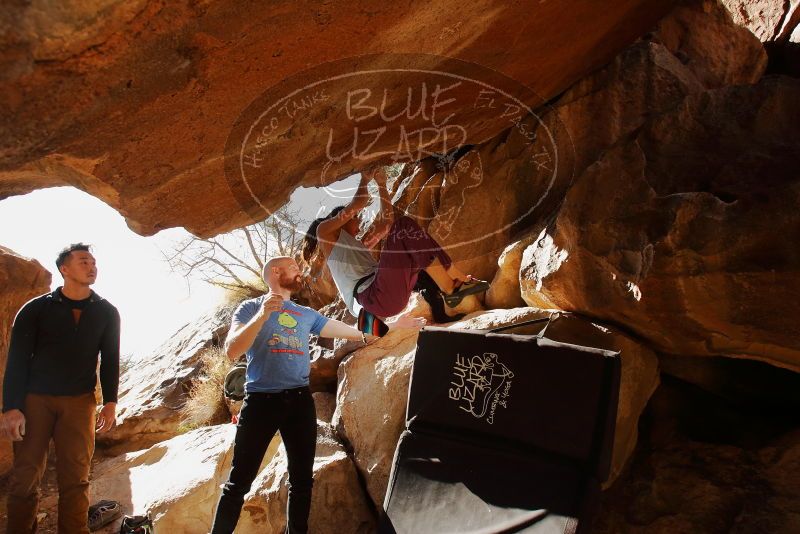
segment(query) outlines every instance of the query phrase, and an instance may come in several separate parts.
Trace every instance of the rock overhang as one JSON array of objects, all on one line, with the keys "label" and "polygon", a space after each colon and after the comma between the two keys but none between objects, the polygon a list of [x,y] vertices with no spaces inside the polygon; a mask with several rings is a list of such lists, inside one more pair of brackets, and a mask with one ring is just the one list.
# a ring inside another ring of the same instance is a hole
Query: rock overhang
[{"label": "rock overhang", "polygon": [[[18,22],[18,30],[5,36],[11,46],[2,61],[7,66],[0,90],[8,106],[2,114],[0,176],[0,198],[54,185],[74,185],[100,198],[123,214],[134,231],[147,236],[167,227],[183,226],[196,235],[209,236],[246,224],[283,204],[296,186],[327,185],[376,161],[389,162],[386,151],[397,147],[397,139],[374,145],[372,157],[343,159],[321,173],[327,158],[320,130],[342,111],[326,109],[283,130],[283,142],[271,141],[270,176],[255,181],[254,195],[231,186],[226,147],[244,112],[261,98],[311,77],[317,78],[331,68],[369,70],[390,69],[368,81],[376,96],[383,87],[419,85],[419,76],[398,73],[403,61],[414,67],[464,75],[471,65],[481,71],[480,77],[491,84],[493,74],[526,89],[525,104],[534,107],[549,100],[650,29],[673,3],[662,0],[626,0],[611,7],[590,1],[554,2],[533,5],[481,2],[465,5],[446,0],[403,7],[384,3],[369,9],[346,5],[322,6],[309,2],[288,3],[258,12],[227,1],[209,5],[105,2],[99,12],[36,10],[35,6],[12,9],[6,16]],[[449,140],[474,144],[507,128],[495,110],[460,107],[460,135]],[[356,86],[339,85],[339,92],[365,88],[362,78]],[[411,154],[430,139],[411,144]],[[406,131],[419,129],[420,123],[409,122]],[[375,129],[375,122],[364,121],[364,129]]]}]

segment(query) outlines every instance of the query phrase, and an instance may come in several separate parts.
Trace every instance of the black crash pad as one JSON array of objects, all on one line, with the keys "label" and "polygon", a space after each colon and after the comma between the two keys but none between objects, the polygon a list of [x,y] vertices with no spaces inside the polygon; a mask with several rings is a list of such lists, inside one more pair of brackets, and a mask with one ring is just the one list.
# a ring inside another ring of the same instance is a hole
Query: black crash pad
[{"label": "black crash pad", "polygon": [[420,332],[409,391],[406,430],[399,441],[385,501],[380,531],[404,533],[475,533],[514,532],[570,533],[585,530],[601,482],[607,478],[610,465],[619,388],[620,360],[616,352],[555,341],[533,335],[506,334],[427,327]]}]

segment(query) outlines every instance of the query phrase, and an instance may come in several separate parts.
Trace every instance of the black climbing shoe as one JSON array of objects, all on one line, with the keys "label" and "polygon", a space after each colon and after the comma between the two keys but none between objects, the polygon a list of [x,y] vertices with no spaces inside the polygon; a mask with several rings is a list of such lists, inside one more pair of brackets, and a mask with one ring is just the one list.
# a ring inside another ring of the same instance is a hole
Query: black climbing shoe
[{"label": "black climbing shoe", "polygon": [[120,534],[154,534],[153,524],[149,517],[150,516],[126,516],[123,520],[120,529]]},{"label": "black climbing shoe", "polygon": [[450,294],[446,294],[442,293],[442,297],[446,305],[452,308],[458,306],[465,296],[482,293],[488,290],[490,286],[488,282],[476,279],[470,276],[469,280],[464,282],[460,285]]},{"label": "black climbing shoe", "polygon": [[110,500],[102,500],[89,507],[88,514],[88,526],[90,531],[94,531],[110,523],[122,515],[121,505],[116,501]]}]

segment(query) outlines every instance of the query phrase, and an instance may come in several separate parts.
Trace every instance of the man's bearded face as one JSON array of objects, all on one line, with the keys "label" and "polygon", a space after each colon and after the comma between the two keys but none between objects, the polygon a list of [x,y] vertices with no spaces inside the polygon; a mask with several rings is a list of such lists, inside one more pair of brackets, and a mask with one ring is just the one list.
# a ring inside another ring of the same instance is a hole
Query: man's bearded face
[{"label": "man's bearded face", "polygon": [[282,271],[279,282],[282,287],[288,290],[293,293],[300,291],[302,288],[302,277],[298,274],[294,276]]}]

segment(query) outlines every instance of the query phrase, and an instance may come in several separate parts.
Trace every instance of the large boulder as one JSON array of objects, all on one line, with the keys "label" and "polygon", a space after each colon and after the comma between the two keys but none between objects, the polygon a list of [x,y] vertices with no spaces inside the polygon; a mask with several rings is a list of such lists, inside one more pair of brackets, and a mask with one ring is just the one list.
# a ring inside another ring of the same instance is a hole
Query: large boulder
[{"label": "large boulder", "polygon": [[619,54],[604,68],[578,81],[554,105],[552,111],[569,134],[575,154],[575,176],[579,175],[605,151],[638,129],[650,118],[675,108],[688,95],[728,85],[754,83],[763,75],[766,64],[766,55],[761,44],[746,31],[734,25],[723,8],[715,2],[701,1],[678,6],[644,38]]},{"label": "large boulder", "polygon": [[747,28],[762,42],[767,43],[790,38],[798,23],[798,7],[800,7],[800,1],[796,0],[785,1],[781,0],[721,0],[722,4],[728,9],[734,21],[738,24]]},{"label": "large boulder", "polygon": [[520,268],[525,250],[533,243],[535,236],[529,235],[521,239],[513,242],[506,247],[498,258],[497,269],[489,289],[486,294],[485,299],[488,309],[524,307],[525,303],[522,298],[520,284]]},{"label": "large boulder", "polygon": [[117,411],[117,425],[106,433],[98,434],[97,443],[108,455],[143,449],[174,436],[178,433],[182,418],[181,409],[187,400],[193,381],[197,379],[202,371],[201,355],[212,347],[222,346],[229,327],[232,309],[229,305],[207,312],[197,319],[184,326],[149,355],[133,359],[121,378]]},{"label": "large boulder", "polygon": [[[197,429],[174,437],[146,449],[121,455],[101,462],[94,467],[91,482],[91,500],[110,499],[120,502],[126,515],[150,515],[157,531],[206,534],[210,529],[220,492],[220,487],[227,479],[231,464],[235,427],[232,423]],[[279,438],[274,438],[262,463],[262,469],[273,458],[280,444]],[[120,519],[102,531],[109,534],[119,532]]]},{"label": "large boulder", "polygon": [[768,78],[754,86],[735,86],[689,95],[678,107],[649,121],[630,139],[613,147],[575,180],[553,225],[541,232],[540,239],[525,250],[520,273],[523,299],[530,305],[576,311],[612,324],[624,325],[659,351],[675,354],[722,355],[760,359],[781,366],[800,370],[800,351],[796,304],[800,291],[796,274],[800,260],[789,236],[800,234],[800,216],[796,209],[800,163],[794,154],[800,151],[800,82],[787,78]]},{"label": "large boulder", "polygon": [[[37,261],[19,256],[11,250],[0,246],[0,294],[4,295],[0,303],[0,395],[2,395],[2,384],[6,367],[11,329],[15,317],[20,308],[29,300],[48,291],[51,283],[51,274],[40,265]],[[4,438],[0,442],[0,475],[6,473],[12,465],[13,457],[11,442]]]},{"label": "large boulder", "polygon": [[[311,359],[309,380],[312,391],[335,391],[338,367],[342,359],[348,354],[362,346],[362,342],[340,338],[317,338],[315,343],[311,343],[310,355]],[[338,293],[335,300],[329,304],[319,309],[320,313],[329,318],[338,320],[352,326],[356,323],[356,318],[351,315]]]},{"label": "large boulder", "polygon": [[718,0],[690,0],[677,7],[659,23],[655,33],[655,39],[660,42],[684,64],[704,86],[709,89],[730,85],[755,83],[762,75],[767,65],[767,56],[760,42],[751,33],[735,24],[730,15]]},{"label": "large boulder", "polygon": [[[309,1],[263,7],[227,0],[205,4],[181,1],[164,5],[106,0],[83,6],[15,3],[2,10],[0,99],[7,104],[0,111],[3,163],[0,169],[0,198],[52,185],[72,184],[104,200],[127,217],[129,226],[146,235],[168,227],[183,226],[195,234],[207,236],[242,225],[284,204],[296,185],[324,186],[388,153],[397,154],[401,122],[407,132],[442,126],[441,120],[431,120],[431,102],[421,117],[394,122],[378,117],[357,122],[344,115],[348,91],[373,90],[378,104],[384,87],[400,87],[383,116],[395,116],[406,102],[406,87],[418,94],[425,75],[407,69],[444,70],[464,76],[483,69],[488,84],[503,76],[531,89],[527,105],[537,105],[554,97],[652,27],[671,4],[660,0],[621,0],[610,5],[589,1],[469,4],[452,0],[416,5],[385,3],[364,9],[355,4],[320,5]],[[265,152],[251,153],[251,164],[263,166],[258,177],[244,186],[225,166],[226,161],[237,167],[243,143],[233,140],[222,158],[228,138],[249,130],[254,118],[285,97],[286,105],[277,137],[252,139]],[[464,128],[466,144],[481,143],[509,126],[497,109],[467,105],[473,95],[461,86],[449,92],[460,100],[453,122]],[[338,158],[358,137],[353,128],[365,133],[387,124],[392,132],[374,143],[362,137],[352,157]],[[292,91],[323,80],[324,90],[310,91],[293,100]],[[408,151],[428,150],[430,139],[412,139]],[[327,141],[332,128],[346,136],[332,146]],[[382,53],[389,49],[414,56],[410,59]],[[237,118],[252,103],[256,106],[238,122]],[[373,70],[369,77],[351,74]],[[441,142],[436,151],[448,152]]]},{"label": "large boulder", "polygon": [[[716,2],[704,1],[678,6],[643,39],[618,55],[602,70],[578,81],[551,107],[541,107],[498,136],[473,147],[466,147],[445,158],[432,158],[406,168],[393,187],[396,206],[416,219],[446,248],[461,269],[483,279],[494,276],[500,251],[527,229],[548,223],[575,177],[608,148],[641,126],[648,117],[676,107],[687,94],[732,84],[753,83],[761,77],[768,61],[762,46],[748,31],[733,24],[726,10]],[[500,296],[498,285],[488,298],[492,305],[521,305],[510,287]],[[503,262],[513,264],[520,251],[511,249]]]},{"label": "large boulder", "polygon": [[[336,391],[339,365],[346,356],[363,347],[363,342],[359,340],[349,340],[342,338],[318,338],[311,344],[310,385],[311,391]],[[397,316],[422,317],[429,323],[433,320],[431,308],[419,293],[413,291],[406,306]],[[339,296],[336,301],[318,311],[329,318],[338,320],[352,326],[356,324],[356,319],[349,312]],[[390,321],[394,318],[386,318]]]},{"label": "large boulder", "polygon": [[336,408],[332,423],[345,443],[352,451],[354,461],[365,480],[369,495],[375,507],[381,507],[386,492],[391,464],[398,438],[404,427],[408,385],[418,333],[411,330],[391,332],[377,341],[349,355],[339,366],[339,379]]}]

